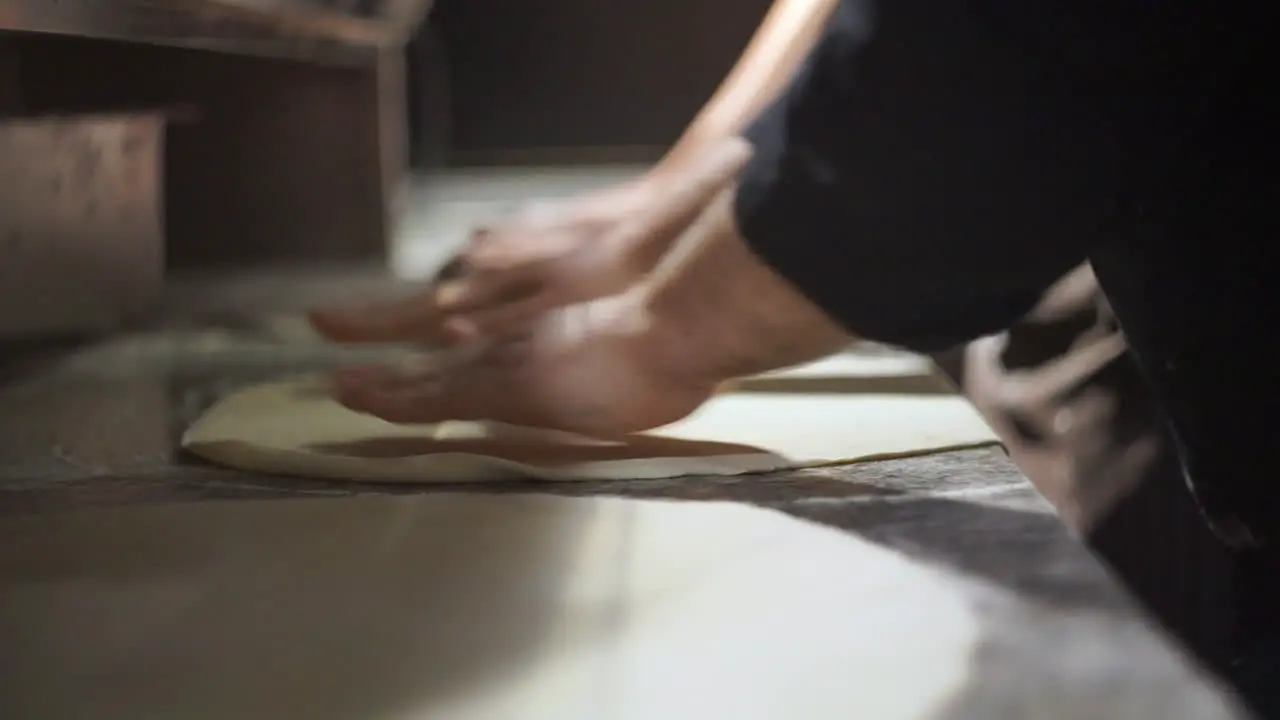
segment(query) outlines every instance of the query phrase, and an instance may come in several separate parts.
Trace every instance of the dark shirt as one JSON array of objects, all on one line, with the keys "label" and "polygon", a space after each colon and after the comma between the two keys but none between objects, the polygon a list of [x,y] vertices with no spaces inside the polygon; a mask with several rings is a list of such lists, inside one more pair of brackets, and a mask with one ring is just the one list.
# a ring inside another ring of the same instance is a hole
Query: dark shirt
[{"label": "dark shirt", "polygon": [[1116,0],[890,0],[842,1],[817,46],[782,98],[765,112],[748,134],[758,150],[740,185],[736,212],[742,233],[757,254],[856,335],[930,353],[1009,327],[1031,308],[1050,284],[1083,261],[1090,260],[1177,445],[1186,476],[1216,532],[1235,547],[1264,547],[1280,536],[1280,488],[1271,476],[1280,446],[1280,367],[1269,351],[1279,302],[1269,245],[1277,240],[1277,191],[1269,69],[1276,41],[1265,3]]}]

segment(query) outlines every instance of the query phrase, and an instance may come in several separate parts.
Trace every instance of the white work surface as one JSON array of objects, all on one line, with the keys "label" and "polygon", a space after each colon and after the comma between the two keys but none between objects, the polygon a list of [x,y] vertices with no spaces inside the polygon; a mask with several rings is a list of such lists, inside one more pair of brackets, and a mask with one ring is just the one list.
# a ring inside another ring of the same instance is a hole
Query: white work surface
[{"label": "white work surface", "polygon": [[[0,521],[0,647],[6,659],[0,678],[0,716],[6,719],[363,720],[849,719],[912,720],[977,717],[964,699],[977,685],[985,603],[1000,602],[975,583],[852,536],[763,510],[728,504],[443,494],[411,497],[214,503],[74,511]],[[1095,700],[1094,673],[1015,664],[981,670],[1007,688],[1032,689],[1052,714],[1026,713],[1025,697],[987,702],[984,720],[1074,717],[1056,711]],[[1232,717],[1216,693],[1192,692],[1195,715],[1167,712],[1187,697],[1161,698],[1139,686],[1136,693],[1158,713],[1078,716],[1122,720]],[[1195,687],[1190,671],[1180,677],[1171,656],[1154,686]],[[1097,659],[1102,683],[1112,683],[1105,652]]]}]

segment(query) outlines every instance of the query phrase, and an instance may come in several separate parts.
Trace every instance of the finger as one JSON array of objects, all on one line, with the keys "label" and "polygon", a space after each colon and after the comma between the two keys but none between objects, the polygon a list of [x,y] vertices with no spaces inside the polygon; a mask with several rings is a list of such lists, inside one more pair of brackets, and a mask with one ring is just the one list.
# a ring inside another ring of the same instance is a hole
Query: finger
[{"label": "finger", "polygon": [[377,303],[357,308],[335,308],[314,310],[309,315],[312,326],[322,335],[333,341],[343,343],[418,342],[435,340],[440,334],[439,326],[441,314],[435,304],[434,289],[391,302]]},{"label": "finger", "polygon": [[429,369],[409,366],[368,366],[343,369],[334,374],[334,396],[341,404],[355,411],[373,415],[396,423],[428,422],[447,419],[448,412],[435,400],[439,393],[440,377]]},{"label": "finger", "polygon": [[490,309],[481,310],[452,318],[445,322],[445,331],[458,340],[474,340],[482,338],[504,338],[518,331],[539,314],[558,304],[554,295],[549,292],[537,294]]},{"label": "finger", "polygon": [[391,391],[433,380],[448,367],[434,356],[418,356],[393,364],[365,365],[340,368],[332,376],[335,393],[360,392],[370,389],[386,390]]},{"label": "finger", "polygon": [[500,271],[477,269],[464,277],[441,286],[435,294],[435,304],[443,314],[462,315],[484,310],[523,299],[537,292],[542,285],[545,268],[541,263],[532,263]]},{"label": "finger", "polygon": [[461,367],[449,369],[433,375],[414,375],[395,368],[362,369],[354,381],[345,371],[335,378],[335,395],[339,402],[349,409],[398,424],[422,424],[458,420],[498,419],[507,421],[520,417],[520,393],[512,390],[510,381],[514,374],[510,368],[478,362]]},{"label": "finger", "polygon": [[339,396],[339,401],[349,409],[376,417],[389,422],[401,424],[418,424],[440,422],[452,419],[460,419],[443,401],[443,396],[437,383],[427,382],[396,388],[370,386],[343,391]]}]

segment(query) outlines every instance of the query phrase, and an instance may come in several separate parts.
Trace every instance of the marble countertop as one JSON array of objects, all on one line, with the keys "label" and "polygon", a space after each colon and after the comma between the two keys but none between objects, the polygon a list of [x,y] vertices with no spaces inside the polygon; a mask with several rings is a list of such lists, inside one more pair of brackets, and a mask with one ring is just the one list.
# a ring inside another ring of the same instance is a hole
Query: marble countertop
[{"label": "marble countertop", "polygon": [[350,357],[317,344],[286,342],[299,330],[285,317],[251,323],[202,321],[200,326],[138,334],[87,347],[53,347],[9,355],[0,365],[0,516],[30,515],[74,507],[174,502],[443,492],[568,494],[699,500],[728,500],[762,506],[849,532],[951,572],[965,587],[981,587],[988,625],[980,661],[988,667],[971,703],[947,718],[1112,718],[1164,720],[1241,717],[1216,698],[1217,690],[1152,628],[1104,568],[1060,522],[999,447],[824,468],[735,477],[544,484],[515,482],[430,488],[317,481],[257,475],[215,468],[184,456],[176,449],[181,432],[202,410],[227,391],[253,381],[329,368]]}]

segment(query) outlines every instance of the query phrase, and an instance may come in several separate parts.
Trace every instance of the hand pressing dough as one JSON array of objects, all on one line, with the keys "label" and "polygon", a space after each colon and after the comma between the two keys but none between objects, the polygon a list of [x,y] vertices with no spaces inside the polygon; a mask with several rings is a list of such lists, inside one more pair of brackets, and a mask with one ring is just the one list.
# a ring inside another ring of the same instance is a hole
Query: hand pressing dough
[{"label": "hand pressing dough", "polygon": [[213,462],[248,471],[377,482],[463,482],[518,478],[577,480],[661,478],[688,475],[732,475],[994,444],[995,436],[968,403],[959,397],[928,396],[728,394],[715,398],[686,420],[643,434],[608,440],[553,431],[491,423],[455,421],[429,425],[396,425],[348,410],[330,398],[325,379],[309,378],[250,387],[224,398],[201,417],[183,436],[182,447]]}]

